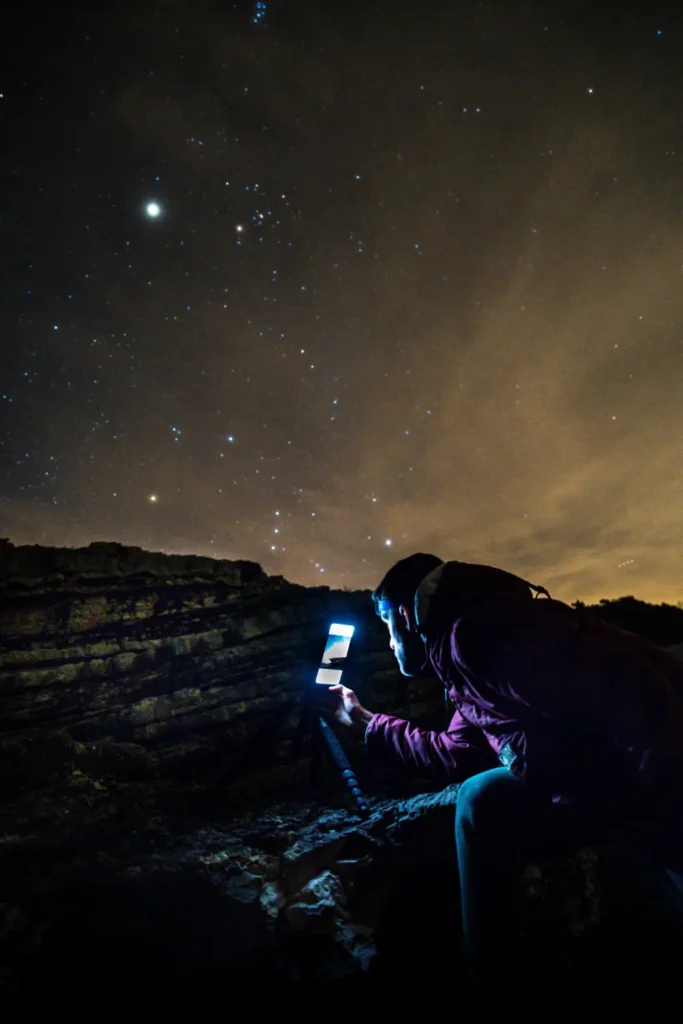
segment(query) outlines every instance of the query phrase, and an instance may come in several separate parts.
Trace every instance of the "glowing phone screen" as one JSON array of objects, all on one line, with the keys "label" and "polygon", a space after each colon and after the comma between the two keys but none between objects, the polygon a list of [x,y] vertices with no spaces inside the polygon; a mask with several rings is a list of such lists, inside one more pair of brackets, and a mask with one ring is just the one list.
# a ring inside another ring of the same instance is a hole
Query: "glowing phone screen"
[{"label": "glowing phone screen", "polygon": [[320,667],[316,677],[316,684],[333,685],[340,683],[343,670],[343,662],[347,657],[355,626],[339,623],[331,623]]}]

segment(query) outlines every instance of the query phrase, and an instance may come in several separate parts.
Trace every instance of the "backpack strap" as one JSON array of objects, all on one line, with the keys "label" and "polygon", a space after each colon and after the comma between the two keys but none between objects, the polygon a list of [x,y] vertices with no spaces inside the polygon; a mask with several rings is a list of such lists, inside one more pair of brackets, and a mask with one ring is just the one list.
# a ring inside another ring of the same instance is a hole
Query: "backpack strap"
[{"label": "backpack strap", "polygon": [[535,591],[534,599],[538,598],[541,594],[545,595],[548,599],[552,599],[550,594],[547,589],[541,586],[533,584],[527,581],[523,581],[530,587],[531,590]]}]

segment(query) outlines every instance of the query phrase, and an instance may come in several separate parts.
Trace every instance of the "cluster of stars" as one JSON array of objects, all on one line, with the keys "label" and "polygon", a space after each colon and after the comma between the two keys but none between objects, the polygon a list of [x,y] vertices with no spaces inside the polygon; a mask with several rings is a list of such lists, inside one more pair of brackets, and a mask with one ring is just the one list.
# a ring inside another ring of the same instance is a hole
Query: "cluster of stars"
[{"label": "cluster of stars", "polygon": [[252,24],[259,26],[264,26],[266,22],[267,10],[267,3],[263,0],[256,0],[252,17]]},{"label": "cluster of stars", "polygon": [[[455,70],[439,59],[412,62],[414,44],[399,5],[385,16],[379,43],[356,48],[287,9],[259,0],[206,15],[216,34],[195,52],[178,23],[156,52],[131,20],[131,70],[110,75],[89,36],[73,38],[85,78],[80,93],[64,70],[65,104],[38,86],[27,88],[11,147],[8,206],[18,211],[5,333],[9,360],[0,395],[0,468],[21,529],[27,508],[40,534],[52,541],[119,533],[158,546],[212,544],[218,557],[253,557],[297,580],[324,573],[331,585],[345,583],[364,565],[375,571],[420,543],[421,522],[455,485],[431,459],[484,467],[494,447],[481,439],[501,423],[501,445],[541,398],[522,339],[533,336],[532,316],[551,324],[552,287],[531,294],[553,254],[552,222],[535,192],[538,182],[562,180],[563,123],[600,127],[614,90],[604,63],[584,54],[559,114],[532,124],[550,48],[566,34],[561,17],[530,15],[532,44],[508,101],[504,68],[483,68],[474,52]],[[657,346],[653,331],[636,323],[632,340],[596,335],[595,348],[619,373],[623,391],[601,400],[596,416],[609,443],[619,444],[629,428],[637,382],[627,363],[637,345]],[[580,253],[580,278],[608,287],[618,256],[598,234]],[[625,186],[630,169],[615,160],[601,177],[598,152],[589,157],[596,206]],[[515,364],[504,346],[482,369],[473,353],[503,319],[520,357]],[[683,142],[672,118],[661,147],[673,176]],[[495,482],[515,522],[528,531],[527,502]],[[22,128],[37,118],[35,136],[58,139],[53,166]],[[668,50],[653,16],[644,32],[657,62]],[[360,12],[359,38],[371,40],[378,8]],[[489,419],[478,420],[467,403],[476,388]],[[566,286],[564,251],[556,269],[558,292]],[[539,351],[539,364],[554,344],[551,330]],[[367,91],[381,64],[382,90]],[[16,101],[4,85],[3,113]]]}]

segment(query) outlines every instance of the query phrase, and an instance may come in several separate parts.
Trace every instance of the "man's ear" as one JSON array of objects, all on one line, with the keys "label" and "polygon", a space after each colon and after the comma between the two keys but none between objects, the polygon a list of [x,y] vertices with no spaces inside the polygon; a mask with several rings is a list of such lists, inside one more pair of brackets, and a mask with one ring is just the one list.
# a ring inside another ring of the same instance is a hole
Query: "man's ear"
[{"label": "man's ear", "polygon": [[412,631],[413,627],[412,615],[409,608],[405,605],[401,604],[398,609],[399,614],[404,620],[409,631]]}]

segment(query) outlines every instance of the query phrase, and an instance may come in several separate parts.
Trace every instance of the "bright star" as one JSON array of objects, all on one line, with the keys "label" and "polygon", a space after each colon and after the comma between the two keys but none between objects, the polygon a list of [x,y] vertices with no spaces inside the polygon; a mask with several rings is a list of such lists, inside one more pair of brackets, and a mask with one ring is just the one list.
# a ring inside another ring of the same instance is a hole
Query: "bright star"
[{"label": "bright star", "polygon": [[161,213],[161,206],[156,202],[152,201],[147,204],[145,210],[147,216],[153,219],[157,218]]}]

